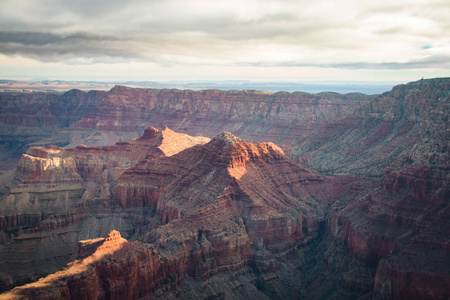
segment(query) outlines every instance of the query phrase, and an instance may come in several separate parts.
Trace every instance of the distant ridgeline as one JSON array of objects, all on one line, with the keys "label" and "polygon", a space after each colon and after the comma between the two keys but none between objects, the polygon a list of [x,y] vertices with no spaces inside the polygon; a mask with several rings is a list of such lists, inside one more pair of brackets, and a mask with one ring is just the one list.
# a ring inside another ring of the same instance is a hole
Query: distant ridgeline
[{"label": "distant ridgeline", "polygon": [[78,81],[44,80],[45,81],[28,81],[0,80],[0,92],[35,92],[62,93],[71,89],[90,90],[109,90],[116,85],[122,85],[136,88],[159,89],[185,89],[197,91],[209,89],[228,90],[259,90],[273,92],[277,92],[281,91],[292,92],[301,91],[311,93],[318,93],[326,91],[346,94],[347,93],[379,94],[392,88],[393,84],[387,83],[357,82],[306,82],[304,83],[279,81],[275,82],[259,82],[234,80],[222,81],[212,81],[190,82],[177,81],[165,82],[136,81],[118,82]]}]

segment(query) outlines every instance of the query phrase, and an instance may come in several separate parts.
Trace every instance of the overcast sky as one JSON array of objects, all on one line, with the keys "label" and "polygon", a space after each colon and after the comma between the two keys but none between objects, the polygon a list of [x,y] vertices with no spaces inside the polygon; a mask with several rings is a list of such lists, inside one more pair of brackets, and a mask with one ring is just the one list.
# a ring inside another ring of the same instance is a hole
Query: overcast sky
[{"label": "overcast sky", "polygon": [[320,0],[316,1],[292,0],[193,0],[126,0],[0,0],[0,78],[7,79],[122,80],[228,80],[232,79],[262,81],[286,80],[291,81],[319,80],[366,81],[409,81],[423,78],[450,76],[450,5],[448,0]]}]

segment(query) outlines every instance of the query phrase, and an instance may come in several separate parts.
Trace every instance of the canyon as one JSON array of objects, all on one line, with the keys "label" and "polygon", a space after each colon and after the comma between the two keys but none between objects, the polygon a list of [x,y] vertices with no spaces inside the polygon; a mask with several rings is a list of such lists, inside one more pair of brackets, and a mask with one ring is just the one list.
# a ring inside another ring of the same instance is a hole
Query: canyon
[{"label": "canyon", "polygon": [[[62,95],[5,95],[10,108],[1,110],[4,138],[5,158],[31,147],[21,157],[15,170],[4,173],[0,196],[0,286],[3,298],[90,299],[156,298],[265,299],[448,299],[450,295],[450,247],[449,124],[448,119],[450,78],[438,78],[401,85],[379,96],[290,93],[153,90],[116,87],[109,92],[91,92],[71,91]],[[40,102],[39,113],[24,112],[20,101]],[[32,124],[43,124],[39,134]]]},{"label": "canyon", "polygon": [[0,152],[1,172],[13,169],[21,156],[29,147],[51,145],[63,147],[74,147],[80,144],[91,146],[105,146],[140,136],[145,128],[149,126],[160,128],[168,127],[173,130],[195,136],[205,136],[211,138],[223,131],[227,131],[252,142],[264,141],[273,142],[282,147],[288,154],[291,141],[314,131],[323,125],[342,118],[374,97],[361,94],[352,94],[342,95],[335,93],[308,94],[299,92],[293,93],[282,92],[274,93],[255,91],[229,91],[209,90],[201,91],[179,90],[136,89],[122,86],[116,86],[108,92],[72,90],[62,94],[33,93],[29,94],[0,93]]}]

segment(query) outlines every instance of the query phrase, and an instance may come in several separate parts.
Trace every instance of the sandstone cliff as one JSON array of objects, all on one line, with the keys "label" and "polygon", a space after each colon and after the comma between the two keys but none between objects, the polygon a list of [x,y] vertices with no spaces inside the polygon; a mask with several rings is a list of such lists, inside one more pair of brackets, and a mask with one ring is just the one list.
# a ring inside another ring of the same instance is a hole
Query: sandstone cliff
[{"label": "sandstone cliff", "polygon": [[26,94],[0,93],[0,160],[2,164],[0,171],[4,171],[15,167],[21,155],[31,146],[36,144],[41,145],[46,145],[50,144],[59,146],[63,146],[67,144],[67,138],[60,139],[56,137],[62,130],[82,117],[85,113],[93,108],[92,104],[94,98],[101,97],[103,92],[98,92],[94,91],[87,93],[82,92],[78,90],[72,90],[62,95],[41,93]]},{"label": "sandstone cliff", "polygon": [[161,128],[166,126],[193,136],[198,135],[212,137],[223,131],[229,131],[251,141],[267,141],[276,142],[286,150],[293,139],[313,131],[325,124],[342,118],[370,99],[370,96],[359,94],[342,95],[334,93],[309,94],[305,93],[270,93],[254,91],[222,91],[216,90],[194,91],[139,89],[117,86],[108,92],[72,90],[61,95],[43,94],[22,94],[0,93],[0,142],[2,167],[6,170],[13,168],[21,154],[30,146],[52,145],[74,147],[80,144],[91,146],[104,146],[138,137],[149,124]]},{"label": "sandstone cliff", "polygon": [[305,164],[322,172],[334,174],[351,174],[361,176],[383,176],[385,168],[399,159],[422,159],[418,156],[427,155],[432,156],[434,160],[439,161],[447,146],[447,135],[450,128],[448,117],[450,113],[450,78],[439,78],[419,81],[397,86],[354,111],[352,114],[341,120],[327,124],[323,129],[304,139],[300,138],[292,144],[292,155],[300,157]]},{"label": "sandstone cliff", "polygon": [[[249,143],[225,131],[211,140],[178,147],[179,136],[168,143],[177,133],[167,130],[159,131],[149,128],[139,139],[109,147],[80,146],[70,150],[54,147],[36,148],[28,152],[16,174],[16,182],[7,188],[2,204],[19,213],[6,216],[1,224],[11,224],[1,233],[0,264],[4,287],[37,278],[62,266],[74,252],[77,240],[106,236],[111,229],[118,230],[131,241],[125,242],[114,231],[109,240],[120,241],[116,248],[103,239],[82,242],[77,250],[78,260],[67,271],[84,261],[83,273],[60,273],[28,286],[11,291],[18,297],[34,294],[49,298],[134,298],[151,297],[165,299],[181,298],[296,299],[448,299],[450,295],[449,148],[449,130],[446,118],[448,107],[448,78],[421,81],[397,87],[357,110],[349,117],[295,144],[293,153],[310,165],[327,172],[357,174],[361,177],[325,176],[292,162],[279,147],[271,143]],[[112,161],[121,161],[118,149],[129,149],[123,155],[136,158],[135,163],[124,166],[110,165]],[[116,87],[115,101],[134,106],[122,93],[128,88]],[[6,262],[11,252],[17,254],[11,264],[17,264],[16,275],[10,275]],[[42,255],[51,243],[61,245],[61,252]],[[16,277],[25,270],[34,270],[33,277]],[[113,250],[95,260],[94,255],[105,248]],[[300,144],[311,152],[296,152]],[[178,101],[167,99],[164,105],[172,105]],[[140,90],[130,90],[138,100]],[[79,205],[67,212],[65,205]],[[35,266],[46,264],[45,272]],[[178,96],[192,92],[175,91]],[[55,210],[48,219],[47,209]],[[214,95],[214,91],[205,91],[204,95]],[[156,99],[164,99],[162,90]],[[81,184],[81,190],[69,189]],[[39,205],[46,208],[35,213]]]},{"label": "sandstone cliff", "polygon": [[112,229],[122,230],[127,236],[132,235],[138,223],[142,222],[144,211],[132,209],[127,211],[111,200],[111,188],[125,170],[141,160],[174,155],[182,150],[197,144],[209,142],[209,138],[199,137],[192,137],[174,132],[167,128],[161,131],[149,126],[140,138],[110,146],[98,147],[81,145],[71,149],[67,149],[54,146],[38,147],[31,148],[20,160],[12,183],[2,188],[3,194],[0,200],[0,285],[2,289],[35,279],[49,272],[53,272],[67,263],[74,250],[74,246],[77,240],[97,237],[101,234],[105,234]]},{"label": "sandstone cliff", "polygon": [[[383,184],[366,197],[342,208],[334,209],[328,223],[328,233],[332,241],[327,250],[328,265],[345,275],[341,280],[348,289],[342,289],[342,295],[349,297],[357,290],[375,299],[447,299],[450,294],[448,283],[450,278],[448,237],[450,236],[448,216],[450,193],[449,167],[450,163],[448,110],[449,96],[449,79],[435,79],[416,82],[396,87],[389,93],[383,94],[352,116],[332,125],[327,125],[328,131],[322,130],[313,137],[307,138],[296,145],[311,150],[302,157],[318,169],[333,173],[350,173],[369,176],[383,175]],[[343,255],[342,250],[349,254]]]},{"label": "sandstone cliff", "polygon": [[[239,297],[297,297],[301,287],[294,282],[299,278],[287,275],[298,272],[294,267],[284,265],[290,260],[297,261],[305,249],[324,232],[329,209],[338,201],[340,205],[354,200],[367,193],[366,188],[374,185],[377,181],[343,177],[336,179],[325,177],[304,168],[290,161],[279,147],[271,143],[251,144],[226,132],[219,135],[207,143],[194,146],[171,156],[147,157],[123,173],[118,179],[112,191],[111,203],[115,203],[125,210],[135,210],[144,209],[144,218],[135,236],[142,242],[127,243],[109,256],[104,256],[101,260],[89,262],[89,267],[82,275],[70,273],[79,268],[77,262],[62,273],[52,275],[40,282],[14,290],[16,295],[32,293],[51,298],[53,294],[60,298],[136,298],[151,295],[167,297],[173,293],[181,293],[188,298],[194,295],[223,295]],[[84,247],[76,252],[84,258],[95,250],[101,239],[83,243]],[[207,290],[201,290],[209,281],[219,283]],[[192,283],[193,288],[186,291],[186,281]],[[223,279],[235,275],[235,280]],[[296,285],[295,289],[288,289],[288,285]]]},{"label": "sandstone cliff", "polygon": [[[106,205],[129,216],[134,229],[133,242],[121,242],[118,248],[101,239],[81,242],[77,251],[78,258],[83,260],[70,265],[66,270],[29,285],[17,288],[7,295],[38,295],[45,298],[137,298],[150,296],[164,298],[232,297],[239,299],[249,298],[368,299],[416,298],[423,299],[446,299],[450,296],[448,267],[449,205],[448,173],[443,165],[436,165],[434,169],[420,168],[413,163],[405,167],[401,160],[387,170],[383,180],[342,176],[327,177],[304,168],[290,161],[279,147],[270,143],[251,144],[225,131],[207,143],[191,147],[170,156],[146,157],[116,177]],[[156,131],[148,130],[141,139],[154,136]],[[112,233],[110,241],[119,238],[117,233]],[[101,249],[113,249],[104,256]],[[93,204],[85,210],[98,209]]]}]

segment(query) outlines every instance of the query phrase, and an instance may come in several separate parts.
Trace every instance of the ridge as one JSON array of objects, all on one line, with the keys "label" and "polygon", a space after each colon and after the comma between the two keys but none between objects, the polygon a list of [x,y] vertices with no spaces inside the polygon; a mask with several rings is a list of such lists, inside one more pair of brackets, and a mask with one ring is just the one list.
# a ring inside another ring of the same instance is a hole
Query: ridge
[{"label": "ridge", "polygon": [[243,140],[237,137],[233,134],[225,131],[221,133],[214,138],[213,138],[212,142],[217,142],[221,141],[226,143],[228,145],[233,145],[244,142]]},{"label": "ridge", "polygon": [[274,160],[278,160],[283,157],[287,159],[284,152],[279,147],[272,143],[250,143],[236,136],[229,132],[222,132],[210,141],[208,144],[204,145],[204,150],[212,165],[223,165],[229,168],[244,167],[248,162],[252,161],[263,160],[267,161]]}]

